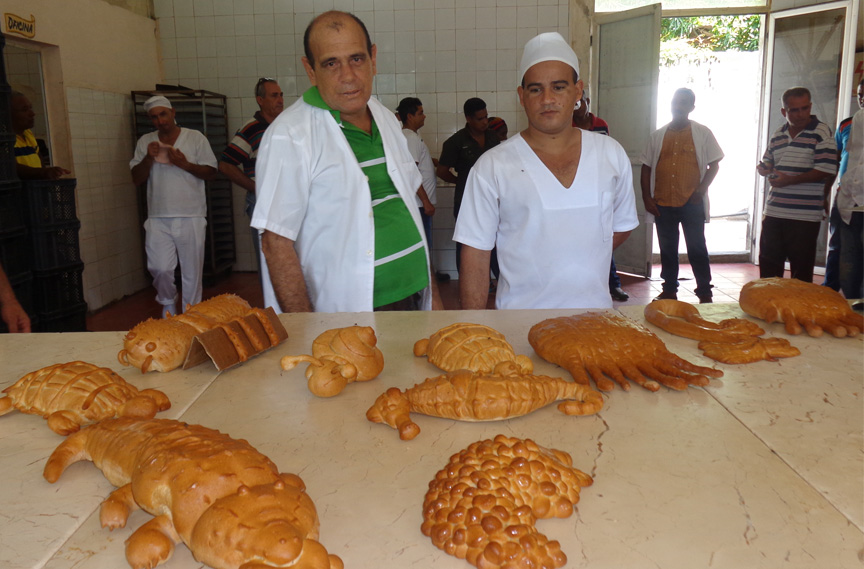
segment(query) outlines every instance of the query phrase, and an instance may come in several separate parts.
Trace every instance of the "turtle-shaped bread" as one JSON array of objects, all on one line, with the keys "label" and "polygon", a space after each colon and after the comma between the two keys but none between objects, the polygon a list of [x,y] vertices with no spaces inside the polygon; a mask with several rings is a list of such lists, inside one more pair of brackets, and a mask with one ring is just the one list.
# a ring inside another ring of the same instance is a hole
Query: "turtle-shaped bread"
[{"label": "turtle-shaped bread", "polygon": [[533,363],[527,355],[517,355],[503,334],[487,326],[468,323],[454,323],[439,330],[428,338],[417,341],[414,346],[414,355],[419,357],[426,355],[430,363],[445,371],[453,371],[465,369],[477,372],[492,372],[498,363],[509,361],[515,362],[524,374],[533,373]]},{"label": "turtle-shaped bread", "polygon": [[170,409],[170,402],[166,395],[160,391],[152,389],[139,390],[110,369],[79,361],[47,366],[24,376],[2,391],[8,395],[0,399],[0,416],[16,409],[24,413],[41,415],[48,420],[48,426],[55,432],[64,436],[78,431],[82,426],[108,418],[120,417],[153,418],[157,412]]}]

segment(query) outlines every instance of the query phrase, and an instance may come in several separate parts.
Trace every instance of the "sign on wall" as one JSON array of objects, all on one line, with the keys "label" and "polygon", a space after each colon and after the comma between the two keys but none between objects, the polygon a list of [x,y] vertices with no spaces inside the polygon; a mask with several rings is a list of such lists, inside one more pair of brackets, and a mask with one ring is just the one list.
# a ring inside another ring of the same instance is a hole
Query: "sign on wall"
[{"label": "sign on wall", "polygon": [[15,14],[5,13],[3,18],[5,31],[7,33],[16,34],[28,38],[33,38],[35,35],[35,17],[32,13],[29,20]]}]

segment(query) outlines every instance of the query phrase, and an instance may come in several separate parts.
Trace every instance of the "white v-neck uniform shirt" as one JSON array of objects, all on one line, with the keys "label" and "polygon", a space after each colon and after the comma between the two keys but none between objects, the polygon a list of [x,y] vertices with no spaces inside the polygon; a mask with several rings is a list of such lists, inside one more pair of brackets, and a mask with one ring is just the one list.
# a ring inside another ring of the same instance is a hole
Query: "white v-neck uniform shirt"
[{"label": "white v-neck uniform shirt", "polygon": [[453,239],[480,250],[490,250],[497,245],[500,273],[495,306],[500,309],[573,308],[608,308],[612,306],[608,290],[608,278],[612,252],[612,233],[630,231],[638,225],[630,161],[620,144],[608,136],[582,131],[582,152],[576,176],[570,187],[565,189],[519,134],[483,154],[470,172]]},{"label": "white v-neck uniform shirt", "polygon": [[[170,163],[153,162],[147,183],[148,217],[206,217],[205,181]],[[199,131],[180,127],[181,131],[173,146],[182,152],[190,163],[218,168],[218,162],[206,137]],[[158,131],[144,134],[138,141],[133,158],[130,162],[130,169],[140,163],[147,156],[147,148],[150,143],[158,140]]]}]

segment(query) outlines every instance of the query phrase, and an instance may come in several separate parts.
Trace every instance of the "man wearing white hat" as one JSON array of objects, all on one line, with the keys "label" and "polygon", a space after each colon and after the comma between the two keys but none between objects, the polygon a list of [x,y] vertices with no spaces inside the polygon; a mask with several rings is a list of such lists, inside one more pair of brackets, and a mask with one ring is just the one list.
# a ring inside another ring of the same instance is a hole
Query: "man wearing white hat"
[{"label": "man wearing white hat", "polygon": [[206,220],[205,180],[212,180],[217,174],[217,161],[209,143],[202,133],[178,126],[175,121],[175,111],[167,97],[157,95],[145,101],[144,108],[156,130],[143,136],[138,140],[133,158],[130,163],[133,182],[137,185],[147,184],[148,217],[145,223],[145,247],[148,265],[157,293],[156,299],[163,307],[162,316],[176,314],[177,291],[174,281],[174,273],[179,259],[182,277],[182,308],[201,302]]},{"label": "man wearing white hat", "polygon": [[630,162],[623,148],[613,138],[571,127],[574,106],[581,97],[583,88],[577,56],[558,33],[544,33],[530,40],[525,46],[518,78],[518,97],[529,121],[528,128],[482,156],[470,173],[453,240],[463,243],[460,282],[462,309],[485,309],[488,296],[490,251],[497,245],[501,271],[496,296],[497,309],[552,308],[608,308],[612,305],[607,286],[612,251],[638,226]]}]

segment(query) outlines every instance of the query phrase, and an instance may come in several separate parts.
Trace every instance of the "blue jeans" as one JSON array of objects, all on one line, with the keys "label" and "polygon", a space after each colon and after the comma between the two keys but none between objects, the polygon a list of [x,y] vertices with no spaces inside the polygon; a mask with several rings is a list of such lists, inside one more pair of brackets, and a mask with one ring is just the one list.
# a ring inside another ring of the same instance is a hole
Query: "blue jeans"
[{"label": "blue jeans", "polygon": [[[260,238],[258,229],[250,226],[250,231],[254,249],[255,259],[255,263],[258,268],[259,276],[261,272],[260,268]],[[256,193],[246,192],[246,207],[245,212],[250,219],[251,220],[256,204]]]},{"label": "blue jeans", "polygon": [[617,274],[617,269],[614,258],[611,259],[609,279],[609,287],[610,291],[616,288],[621,287],[621,283],[620,279]]},{"label": "blue jeans", "polygon": [[704,232],[705,219],[703,203],[699,202],[678,207],[658,206],[660,214],[655,220],[661,258],[663,285],[663,293],[677,293],[679,268],[678,254],[679,244],[679,224],[683,230],[689,260],[697,285],[694,293],[700,298],[712,298],[711,275],[709,257]]},{"label": "blue jeans", "polygon": [[850,299],[855,298],[862,298],[862,283],[864,283],[864,212],[852,212],[852,217],[848,225],[841,220],[837,228],[840,234],[839,277],[841,288],[845,297]]},{"label": "blue jeans", "polygon": [[836,204],[831,207],[829,222],[829,232],[830,238],[828,244],[828,251],[825,268],[824,280],[822,284],[836,291],[840,291],[839,261],[840,263],[840,234],[839,227],[843,222]]}]

